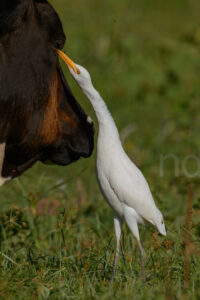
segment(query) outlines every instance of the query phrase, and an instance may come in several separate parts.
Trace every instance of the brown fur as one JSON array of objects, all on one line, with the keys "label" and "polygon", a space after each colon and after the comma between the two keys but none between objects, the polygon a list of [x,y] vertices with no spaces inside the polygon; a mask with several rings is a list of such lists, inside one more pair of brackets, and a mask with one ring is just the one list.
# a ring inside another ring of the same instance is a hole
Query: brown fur
[{"label": "brown fur", "polygon": [[57,72],[54,72],[50,87],[50,93],[47,106],[46,106],[44,114],[44,119],[40,129],[39,127],[39,133],[42,138],[42,141],[44,145],[48,145],[54,142],[61,131],[60,121],[59,120],[58,109],[60,102],[61,95],[60,90],[60,88],[58,82],[58,76]]}]

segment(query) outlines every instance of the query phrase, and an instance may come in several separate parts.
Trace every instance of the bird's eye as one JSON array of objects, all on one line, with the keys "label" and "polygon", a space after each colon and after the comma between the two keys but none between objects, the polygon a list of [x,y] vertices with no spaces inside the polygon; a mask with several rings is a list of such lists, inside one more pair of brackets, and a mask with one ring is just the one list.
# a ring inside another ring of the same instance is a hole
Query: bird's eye
[{"label": "bird's eye", "polygon": [[161,223],[162,224],[164,224],[163,219]]}]

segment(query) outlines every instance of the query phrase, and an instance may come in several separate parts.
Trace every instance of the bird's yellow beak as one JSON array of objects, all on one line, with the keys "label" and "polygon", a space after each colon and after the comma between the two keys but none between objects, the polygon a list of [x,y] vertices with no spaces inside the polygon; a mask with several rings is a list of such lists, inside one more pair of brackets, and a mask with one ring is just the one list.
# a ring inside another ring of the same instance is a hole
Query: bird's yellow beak
[{"label": "bird's yellow beak", "polygon": [[58,54],[69,68],[73,69],[76,74],[80,74],[80,72],[78,68],[77,68],[75,64],[65,53],[58,49],[56,49],[56,50]]}]

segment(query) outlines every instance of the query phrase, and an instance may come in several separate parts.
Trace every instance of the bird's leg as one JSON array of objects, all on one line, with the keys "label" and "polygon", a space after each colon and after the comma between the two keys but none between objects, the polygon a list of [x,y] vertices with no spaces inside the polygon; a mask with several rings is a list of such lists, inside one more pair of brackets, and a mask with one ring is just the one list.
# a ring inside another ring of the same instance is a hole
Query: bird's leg
[{"label": "bird's leg", "polygon": [[126,222],[131,231],[135,237],[138,243],[140,249],[141,255],[141,259],[142,273],[142,278],[144,283],[146,281],[145,266],[145,252],[140,241],[140,237],[138,228],[137,219],[136,213],[134,212],[132,208],[126,207],[124,213],[125,211],[125,216],[124,214],[125,220]]},{"label": "bird's leg", "polygon": [[141,240],[136,241],[138,242],[138,245],[140,249],[141,257],[142,274],[143,283],[144,282],[146,281],[146,274],[145,270],[146,260],[146,255],[143,247],[140,241]]},{"label": "bird's leg", "polygon": [[113,284],[114,278],[118,263],[119,259],[120,244],[121,230],[121,221],[115,214],[114,219],[114,226],[116,238],[116,244],[115,257],[112,273],[110,281],[111,284]]},{"label": "bird's leg", "polygon": [[113,268],[111,277],[110,282],[112,284],[113,284],[114,278],[118,263],[119,259],[120,243],[120,239],[119,241],[117,238],[116,243],[115,258]]}]

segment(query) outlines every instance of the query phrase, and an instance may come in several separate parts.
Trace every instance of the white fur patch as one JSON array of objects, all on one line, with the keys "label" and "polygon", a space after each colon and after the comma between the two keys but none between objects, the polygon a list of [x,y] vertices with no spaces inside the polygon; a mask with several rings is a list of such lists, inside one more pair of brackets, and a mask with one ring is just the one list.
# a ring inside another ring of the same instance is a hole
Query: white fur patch
[{"label": "white fur patch", "polygon": [[93,121],[91,117],[89,116],[87,117],[87,121],[89,124],[93,124]]},{"label": "white fur patch", "polygon": [[6,178],[0,177],[0,187],[7,181],[11,180],[11,177]]},{"label": "white fur patch", "polygon": [[3,166],[5,154],[5,150],[6,144],[4,143],[2,144],[0,144],[0,186],[2,186],[6,180],[7,179],[5,179],[1,177],[2,173]]}]

